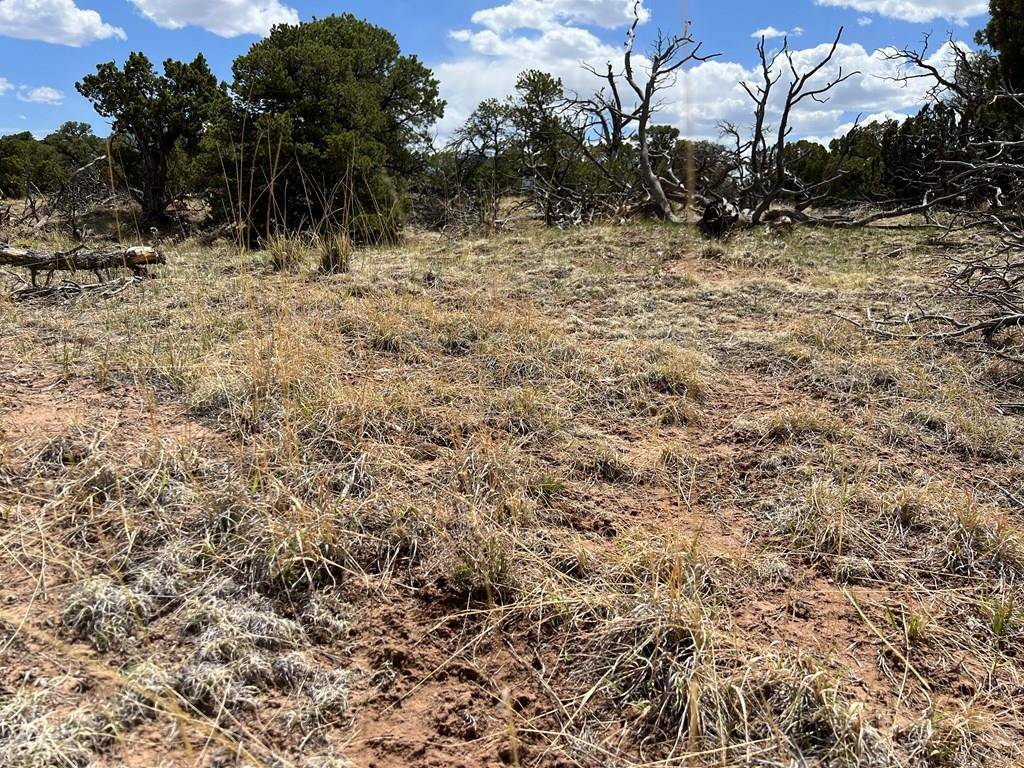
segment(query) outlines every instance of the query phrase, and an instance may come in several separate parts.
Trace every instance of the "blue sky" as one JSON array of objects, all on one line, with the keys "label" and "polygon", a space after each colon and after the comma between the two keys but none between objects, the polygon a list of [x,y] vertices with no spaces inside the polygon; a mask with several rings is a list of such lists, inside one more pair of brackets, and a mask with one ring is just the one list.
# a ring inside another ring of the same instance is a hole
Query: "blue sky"
[{"label": "blue sky", "polygon": [[[579,66],[581,59],[600,64],[617,55],[633,0],[359,0],[337,3],[314,0],[0,0],[0,133],[30,130],[42,136],[67,119],[86,120],[104,134],[107,126],[74,91],[74,82],[102,61],[122,60],[130,50],[142,50],[153,59],[190,58],[202,50],[219,76],[229,79],[231,62],[274,23],[349,11],[394,31],[404,51],[417,54],[437,72],[450,107],[439,132],[449,133],[482,97],[508,93],[517,72],[530,66],[555,72],[572,88],[585,90],[591,83]],[[645,0],[643,38],[656,30],[678,31],[684,17],[692,20],[694,35],[722,57],[689,71],[670,95],[663,118],[695,135],[712,136],[721,120],[743,121],[749,110],[737,82],[753,75],[755,33],[789,32],[791,45],[809,62],[818,46],[830,40],[840,24],[847,29],[837,63],[866,73],[837,94],[832,103],[804,114],[797,129],[800,134],[828,139],[856,117],[911,114],[924,96],[885,79],[891,70],[874,51],[885,46],[917,44],[927,32],[934,32],[937,48],[949,32],[966,43],[985,22],[986,0],[684,0]]]}]

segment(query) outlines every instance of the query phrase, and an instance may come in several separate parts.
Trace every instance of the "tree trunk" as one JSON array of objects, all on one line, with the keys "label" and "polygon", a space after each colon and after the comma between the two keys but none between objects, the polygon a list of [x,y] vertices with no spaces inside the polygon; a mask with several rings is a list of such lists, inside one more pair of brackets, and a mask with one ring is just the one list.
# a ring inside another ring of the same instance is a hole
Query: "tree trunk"
[{"label": "tree trunk", "polygon": [[141,182],[141,197],[140,202],[143,220],[148,221],[159,222],[166,219],[166,210],[170,202],[168,191],[168,173],[167,156],[158,149],[155,153],[143,154],[143,172],[144,176]]},{"label": "tree trunk", "polygon": [[674,212],[672,206],[652,165],[648,145],[646,120],[642,120],[638,130],[639,156],[642,180],[661,219],[678,224],[683,222]]}]

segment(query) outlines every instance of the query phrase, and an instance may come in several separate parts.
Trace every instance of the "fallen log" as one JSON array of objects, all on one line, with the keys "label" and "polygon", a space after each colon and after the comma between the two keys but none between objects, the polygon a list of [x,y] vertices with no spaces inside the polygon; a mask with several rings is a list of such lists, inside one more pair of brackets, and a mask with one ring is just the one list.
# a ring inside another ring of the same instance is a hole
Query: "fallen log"
[{"label": "fallen log", "polygon": [[0,246],[0,265],[26,269],[30,271],[33,285],[35,285],[37,273],[42,271],[51,274],[56,271],[66,271],[74,273],[80,271],[91,271],[102,281],[101,270],[120,269],[130,269],[134,275],[144,275],[146,266],[165,264],[166,260],[162,254],[154,248],[146,246],[109,248],[96,250],[86,250],[84,246],[62,253],[53,253],[7,246]]}]

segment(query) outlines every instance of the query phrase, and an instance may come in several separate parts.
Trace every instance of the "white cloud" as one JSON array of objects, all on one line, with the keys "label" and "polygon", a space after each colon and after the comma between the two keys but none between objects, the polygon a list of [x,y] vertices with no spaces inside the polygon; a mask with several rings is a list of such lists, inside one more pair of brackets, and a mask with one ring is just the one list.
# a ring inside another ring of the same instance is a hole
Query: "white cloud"
[{"label": "white cloud", "polygon": [[105,23],[98,12],[80,8],[71,0],[0,0],[0,35],[15,38],[40,41],[77,47],[99,40],[113,38],[126,39],[124,30]]},{"label": "white cloud", "polygon": [[798,26],[789,31],[779,29],[773,26],[769,26],[764,28],[757,30],[750,35],[754,39],[761,39],[762,37],[768,40],[776,39],[786,37],[799,37],[803,35],[805,31],[803,28]]},{"label": "white cloud", "polygon": [[906,21],[922,23],[940,19],[948,19],[960,23],[966,23],[967,19],[985,14],[989,8],[989,0],[815,0],[820,5],[849,8],[862,13],[873,13],[887,17]]},{"label": "white cloud", "polygon": [[6,78],[0,77],[0,97],[12,92],[16,93],[17,99],[23,102],[57,106],[63,103],[65,97],[63,92],[57,89],[46,86],[35,87],[24,85],[17,86]]},{"label": "white cloud", "polygon": [[584,61],[597,64],[621,58],[621,46],[606,44],[592,32],[582,27],[553,23],[548,19],[543,26],[529,29],[530,34],[503,34],[489,27],[478,31],[456,30],[450,35],[453,40],[466,45],[466,55],[433,67],[441,83],[441,91],[448,104],[445,116],[437,128],[442,136],[450,136],[483,99],[512,93],[519,72],[530,69],[541,69],[561,78],[568,90],[588,91],[594,88],[594,77],[582,68]]},{"label": "white cloud", "polygon": [[858,26],[863,27],[870,26],[873,22],[873,18],[869,16],[862,16],[857,19]]},{"label": "white cloud", "polygon": [[[869,51],[859,44],[840,44],[833,60],[810,84],[821,85],[837,75],[840,69],[845,73],[858,71],[862,74],[837,86],[823,105],[807,99],[793,115],[794,137],[834,137],[847,132],[857,114],[881,115],[917,113],[927,97],[928,81],[918,80],[902,83],[893,79],[898,73],[895,63],[887,61],[883,51]],[[709,138],[716,137],[718,124],[724,121],[732,122],[742,129],[751,123],[751,102],[738,81],[759,82],[760,74],[758,67],[745,68],[737,63],[713,60],[687,71],[668,100],[661,118],[684,129],[689,125],[693,134]],[[798,71],[805,71],[827,53],[830,43],[795,51],[793,57]],[[947,72],[954,61],[948,42],[928,60]],[[777,115],[779,105],[770,105],[770,116]],[[787,83],[788,71],[786,67],[780,87]],[[782,97],[782,88],[776,87],[776,95]],[[691,111],[686,104],[700,105]]]},{"label": "white cloud", "polygon": [[64,95],[62,91],[54,88],[45,86],[37,87],[21,86],[18,90],[17,98],[21,101],[31,103],[44,104],[54,106],[58,106],[62,104],[64,99]]},{"label": "white cloud", "polygon": [[[472,15],[472,22],[500,34],[523,29],[547,29],[563,23],[576,23],[607,28],[614,28],[629,22],[633,19],[634,0],[510,0],[504,4],[478,11]],[[639,9],[641,21],[647,22],[649,12],[640,1]]]},{"label": "white cloud", "polygon": [[276,24],[296,24],[300,19],[295,9],[283,4],[278,0],[131,0],[141,13],[159,26],[170,29],[178,29],[188,26],[200,27],[223,37],[232,37],[249,34],[264,35]]}]

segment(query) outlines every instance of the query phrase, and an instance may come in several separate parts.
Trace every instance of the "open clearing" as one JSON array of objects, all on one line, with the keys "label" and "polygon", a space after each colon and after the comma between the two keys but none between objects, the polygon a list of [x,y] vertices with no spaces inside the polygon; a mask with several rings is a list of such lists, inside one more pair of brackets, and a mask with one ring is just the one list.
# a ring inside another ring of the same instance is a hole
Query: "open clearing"
[{"label": "open clearing", "polygon": [[751,231],[715,246],[682,229],[651,225],[557,231],[530,229],[457,244],[422,234],[391,250],[360,252],[350,274],[320,278],[310,262],[292,272],[271,272],[257,257],[189,242],[166,249],[169,264],[139,290],[61,305],[0,304],[0,766],[669,766],[673,765],[1008,766],[1024,762],[1024,534],[1024,420],[999,405],[1024,400],[1020,370],[948,346],[880,340],[837,318],[902,312],[917,298],[930,305],[947,255],[915,230],[799,230],[785,239]]}]

